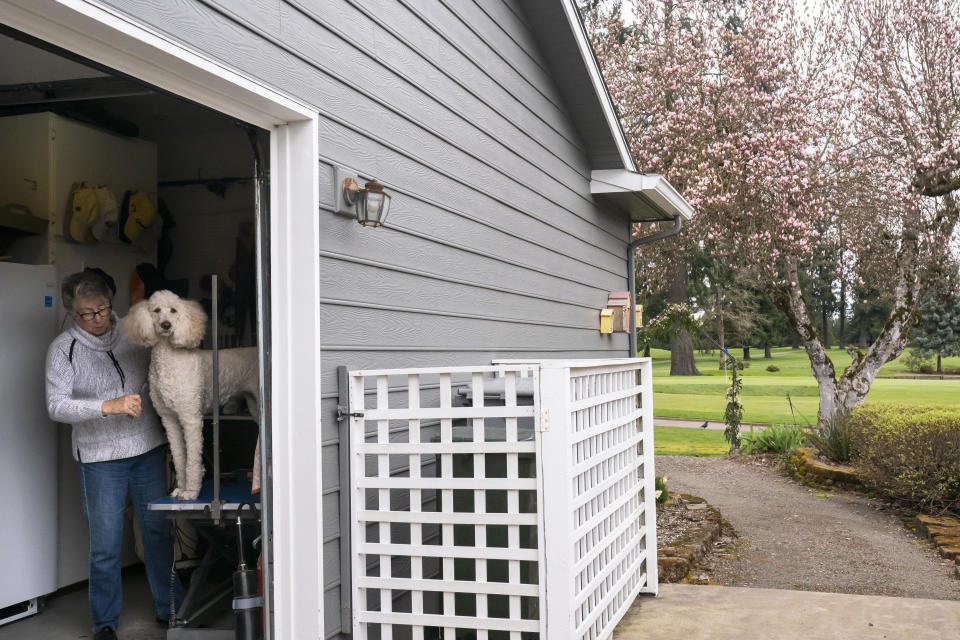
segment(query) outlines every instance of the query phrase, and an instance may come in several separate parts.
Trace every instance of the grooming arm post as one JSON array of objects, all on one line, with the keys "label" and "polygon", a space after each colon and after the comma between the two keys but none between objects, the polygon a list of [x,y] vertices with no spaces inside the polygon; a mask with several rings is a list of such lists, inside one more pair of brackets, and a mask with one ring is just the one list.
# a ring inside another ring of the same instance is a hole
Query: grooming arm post
[{"label": "grooming arm post", "polygon": [[220,490],[220,448],[219,415],[219,373],[218,350],[218,278],[217,274],[212,274],[211,279],[212,300],[211,304],[212,330],[212,418],[213,446],[212,450],[213,460],[213,501],[211,507],[213,520],[219,526],[221,513]]}]

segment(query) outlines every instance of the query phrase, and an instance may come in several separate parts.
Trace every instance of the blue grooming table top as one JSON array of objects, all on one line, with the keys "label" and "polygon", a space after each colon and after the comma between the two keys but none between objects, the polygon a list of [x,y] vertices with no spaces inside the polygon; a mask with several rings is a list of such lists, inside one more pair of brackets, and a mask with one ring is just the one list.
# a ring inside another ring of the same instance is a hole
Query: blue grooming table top
[{"label": "blue grooming table top", "polygon": [[[252,502],[258,510],[260,506],[260,494],[251,494],[251,480],[245,472],[237,475],[230,479],[222,479],[220,487],[221,510],[235,511],[242,502]],[[209,510],[214,498],[213,483],[212,478],[204,481],[197,499],[193,500],[181,500],[169,496],[153,501],[149,505],[149,510],[179,512],[203,512]]]}]

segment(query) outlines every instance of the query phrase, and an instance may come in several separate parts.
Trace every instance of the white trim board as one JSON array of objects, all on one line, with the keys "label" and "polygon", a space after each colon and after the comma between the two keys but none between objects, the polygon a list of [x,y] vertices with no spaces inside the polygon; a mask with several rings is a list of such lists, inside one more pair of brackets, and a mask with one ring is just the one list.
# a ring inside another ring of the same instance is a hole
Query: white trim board
[{"label": "white trim board", "polygon": [[266,129],[292,121],[315,118],[315,111],[297,100],[268,88],[262,84],[119,13],[84,0],[0,0],[0,17],[4,24],[126,74]]},{"label": "white trim board", "polygon": [[[316,638],[324,636],[321,501],[320,383],[318,130],[316,110],[158,33],[121,14],[85,0],[0,0],[0,22],[13,28],[155,86],[270,131],[270,244],[272,380],[273,501],[274,561],[273,567],[275,638]],[[295,434],[292,425],[301,425]]]}]

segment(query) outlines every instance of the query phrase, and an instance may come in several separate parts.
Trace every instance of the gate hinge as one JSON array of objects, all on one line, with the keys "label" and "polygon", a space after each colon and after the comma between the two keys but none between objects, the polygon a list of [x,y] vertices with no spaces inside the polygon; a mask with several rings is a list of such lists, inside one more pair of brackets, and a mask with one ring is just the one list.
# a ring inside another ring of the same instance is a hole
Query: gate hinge
[{"label": "gate hinge", "polygon": [[541,411],[540,420],[539,431],[543,432],[547,432],[550,428],[550,424],[549,409],[544,409]]},{"label": "gate hinge", "polygon": [[349,412],[347,408],[338,404],[337,409],[337,421],[339,422],[344,420],[349,417],[356,418],[364,418],[364,412]]}]

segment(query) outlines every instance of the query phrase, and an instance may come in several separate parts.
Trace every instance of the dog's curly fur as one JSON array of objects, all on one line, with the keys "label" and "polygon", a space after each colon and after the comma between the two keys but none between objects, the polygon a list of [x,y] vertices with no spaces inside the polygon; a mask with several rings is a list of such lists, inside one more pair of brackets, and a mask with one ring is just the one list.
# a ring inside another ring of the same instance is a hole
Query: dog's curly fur
[{"label": "dog's curly fur", "polygon": [[[122,323],[125,334],[135,344],[152,347],[149,375],[150,397],[166,431],[176,472],[176,487],[171,494],[175,498],[190,500],[197,498],[203,476],[202,455],[202,417],[205,412],[212,412],[214,405],[212,397],[212,351],[197,349],[206,332],[207,316],[199,303],[181,298],[165,289],[134,305]],[[257,348],[235,348],[219,350],[219,405],[236,396],[244,396],[252,415],[256,416],[259,399]]]}]

